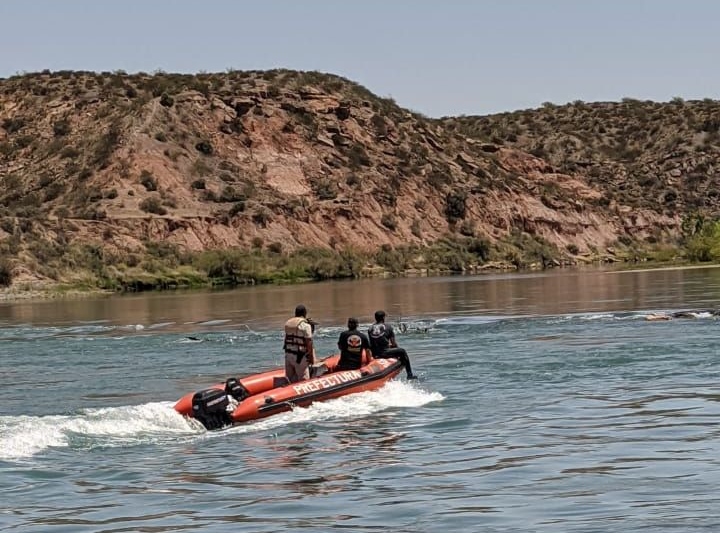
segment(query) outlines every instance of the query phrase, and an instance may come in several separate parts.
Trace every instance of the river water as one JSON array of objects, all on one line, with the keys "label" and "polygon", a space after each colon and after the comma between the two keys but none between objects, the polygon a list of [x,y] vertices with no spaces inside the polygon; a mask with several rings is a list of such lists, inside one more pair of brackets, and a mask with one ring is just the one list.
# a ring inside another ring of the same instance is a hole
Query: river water
[{"label": "river water", "polygon": [[[717,307],[720,297],[720,268],[623,272],[565,270],[547,273],[377,280],[247,288],[230,291],[146,294],[82,300],[0,303],[0,532],[183,532],[382,531],[405,532],[468,531],[717,531],[720,527],[720,324],[710,313],[664,321],[646,321],[648,313]],[[352,395],[219,432],[207,432],[174,413],[172,405],[178,397],[226,378],[280,366],[281,325],[297,303],[304,303],[320,325],[316,342],[319,354],[331,354],[347,316],[355,315],[367,325],[375,308],[385,308],[389,321],[408,329],[397,337],[411,355],[419,381],[394,380],[379,391]]]}]

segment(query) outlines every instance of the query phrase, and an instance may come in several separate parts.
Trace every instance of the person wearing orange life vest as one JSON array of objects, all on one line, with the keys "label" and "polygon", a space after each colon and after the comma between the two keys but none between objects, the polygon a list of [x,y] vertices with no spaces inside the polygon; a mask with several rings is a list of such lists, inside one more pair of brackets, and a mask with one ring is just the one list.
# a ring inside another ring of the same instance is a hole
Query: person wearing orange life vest
[{"label": "person wearing orange life vest", "polygon": [[285,337],[283,347],[285,354],[285,372],[287,379],[291,383],[309,379],[310,375],[309,366],[315,363],[315,350],[313,342],[313,330],[312,323],[307,317],[307,311],[305,306],[301,304],[295,308],[295,316],[286,322],[284,328]]},{"label": "person wearing orange life vest", "polygon": [[371,349],[369,340],[365,333],[358,331],[358,318],[350,317],[347,322],[348,329],[340,334],[338,342],[338,347],[340,351],[340,360],[335,370],[357,370],[371,359],[370,352]]}]

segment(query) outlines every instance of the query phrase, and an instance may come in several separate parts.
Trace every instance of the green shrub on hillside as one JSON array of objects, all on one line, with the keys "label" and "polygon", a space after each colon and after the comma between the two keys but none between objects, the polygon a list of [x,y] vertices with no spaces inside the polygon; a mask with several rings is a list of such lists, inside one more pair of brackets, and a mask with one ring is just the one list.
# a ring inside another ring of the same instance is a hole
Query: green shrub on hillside
[{"label": "green shrub on hillside", "polygon": [[720,220],[702,222],[693,235],[688,240],[686,246],[686,255],[689,260],[701,262],[720,261]]},{"label": "green shrub on hillside", "polygon": [[110,164],[110,158],[119,144],[121,136],[121,128],[119,123],[113,122],[109,127],[106,133],[101,136],[95,143],[95,152],[92,161],[97,168],[104,169]]},{"label": "green shrub on hillside", "polygon": [[160,104],[163,106],[168,108],[173,106],[174,104],[174,100],[171,96],[166,93],[162,93],[160,97]]},{"label": "green shrub on hillside", "polygon": [[6,287],[11,285],[13,279],[13,275],[12,266],[9,260],[2,258],[0,261],[0,286],[4,286]]},{"label": "green shrub on hillside", "polygon": [[14,118],[7,118],[3,120],[1,124],[8,134],[12,134],[17,132],[21,130],[26,124],[26,120],[21,117],[16,117]]},{"label": "green shrub on hillside", "polygon": [[467,194],[463,191],[452,191],[446,196],[445,215],[448,222],[453,223],[465,218],[466,212],[466,206]]},{"label": "green shrub on hillside", "polygon": [[163,206],[161,200],[157,197],[153,196],[145,199],[141,202],[139,206],[142,211],[150,213],[159,215],[163,215],[167,214],[167,210]]},{"label": "green shrub on hillside", "polygon": [[346,155],[348,158],[348,164],[353,171],[370,165],[371,161],[364,147],[360,144],[355,143],[349,149],[345,151]]},{"label": "green shrub on hillside", "polygon": [[147,191],[157,191],[157,181],[150,171],[146,170],[142,170],[139,179],[140,183],[144,186]]},{"label": "green shrub on hillside", "polygon": [[56,137],[60,137],[68,135],[71,131],[71,127],[69,121],[65,119],[56,121],[53,125],[53,132]]},{"label": "green shrub on hillside", "polygon": [[391,231],[397,230],[397,219],[393,214],[389,213],[383,213],[380,221],[382,225]]}]

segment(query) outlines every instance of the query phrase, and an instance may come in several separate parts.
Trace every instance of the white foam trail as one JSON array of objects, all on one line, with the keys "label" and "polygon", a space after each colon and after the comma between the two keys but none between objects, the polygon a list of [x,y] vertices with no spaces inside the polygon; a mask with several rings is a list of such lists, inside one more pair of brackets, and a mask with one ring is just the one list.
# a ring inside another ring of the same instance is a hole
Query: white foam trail
[{"label": "white foam trail", "polygon": [[292,411],[218,432],[208,432],[196,421],[187,419],[176,413],[171,402],[158,402],[132,406],[87,409],[77,415],[67,416],[56,415],[40,416],[0,416],[0,460],[14,460],[27,459],[50,448],[66,448],[83,439],[91,441],[82,443],[83,448],[89,445],[106,447],[129,446],[149,442],[176,441],[180,435],[189,439],[214,437],[224,435],[229,431],[243,433],[254,431],[262,431],[296,423],[331,420],[348,420],[372,414],[393,407],[410,408],[444,400],[444,396],[437,392],[427,392],[416,384],[392,380],[379,390],[354,394],[325,402],[318,402],[306,408],[298,407]]},{"label": "white foam trail", "polygon": [[67,429],[74,432],[91,436],[106,436],[122,437],[133,436],[148,432],[177,433],[184,433],[188,431],[188,427],[183,418],[174,411],[172,402],[156,402],[141,405],[111,408],[89,409],[85,411],[86,415],[74,419]]},{"label": "white foam trail", "polygon": [[55,416],[45,417],[21,416],[17,417],[0,417],[0,459],[7,460],[12,460],[30,457],[49,447],[67,445],[66,438],[62,433],[57,431],[57,426],[62,424],[64,417]]},{"label": "white foam trail", "polygon": [[243,432],[272,429],[290,424],[307,422],[350,419],[365,416],[394,407],[404,407],[408,408],[417,407],[430,403],[444,400],[444,396],[437,392],[428,392],[407,382],[397,381],[391,381],[379,390],[354,394],[323,402],[316,402],[306,408],[298,407],[291,411],[270,417],[253,423],[233,427],[228,431],[237,432]]},{"label": "white foam trail", "polygon": [[78,415],[69,416],[59,415],[37,416],[10,416],[0,417],[0,460],[12,460],[30,457],[51,447],[68,447],[74,436],[100,437],[104,445],[117,444],[121,440],[125,443],[140,440],[149,436],[159,436],[173,434],[190,434],[194,432],[191,425],[173,410],[173,402],[163,402],[133,406],[97,409],[89,409]]},{"label": "white foam trail", "polygon": [[79,440],[84,450],[89,446],[114,447],[161,441],[177,442],[178,437],[205,438],[225,435],[228,431],[237,432],[261,431],[295,423],[318,421],[351,419],[372,414],[393,407],[413,408],[445,399],[440,393],[424,391],[414,383],[391,381],[379,390],[355,394],[324,402],[318,402],[307,408],[300,408],[255,422],[237,426],[226,431],[206,432],[198,422],[184,418],[173,410],[173,402],[158,402],[139,405],[85,410],[77,415],[17,416],[0,416],[0,460],[19,460],[29,458],[50,448],[64,448],[77,446]]},{"label": "white foam trail", "polygon": [[82,444],[86,449],[88,445],[106,447],[129,446],[151,442],[177,441],[178,437],[184,437],[188,439],[221,437],[229,432],[243,433],[266,430],[297,423],[332,420],[350,420],[395,407],[410,408],[444,400],[442,393],[424,391],[415,382],[391,381],[379,390],[354,394],[325,402],[318,402],[306,408],[299,407],[289,412],[234,427],[226,431],[208,432],[196,421],[184,418],[175,412],[172,402],[157,402],[133,406],[87,409],[78,415],[68,416],[53,415],[45,416],[12,416],[0,417],[0,460],[16,460],[27,459],[50,448],[66,448],[83,439],[91,441]]}]

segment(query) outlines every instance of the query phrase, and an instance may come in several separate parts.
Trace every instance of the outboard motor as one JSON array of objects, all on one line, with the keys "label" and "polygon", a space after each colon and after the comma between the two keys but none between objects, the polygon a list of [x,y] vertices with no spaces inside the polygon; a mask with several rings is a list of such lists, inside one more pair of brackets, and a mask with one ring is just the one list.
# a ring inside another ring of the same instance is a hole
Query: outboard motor
[{"label": "outboard motor", "polygon": [[194,394],[192,401],[192,416],[203,424],[207,430],[219,429],[232,423],[230,415],[226,409],[229,403],[229,398],[224,390],[214,389],[205,389]]},{"label": "outboard motor", "polygon": [[243,401],[245,399],[250,395],[247,389],[235,378],[231,377],[232,378],[228,378],[225,384],[225,392],[239,402]]}]

